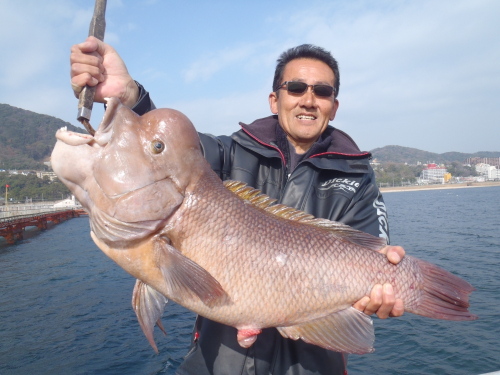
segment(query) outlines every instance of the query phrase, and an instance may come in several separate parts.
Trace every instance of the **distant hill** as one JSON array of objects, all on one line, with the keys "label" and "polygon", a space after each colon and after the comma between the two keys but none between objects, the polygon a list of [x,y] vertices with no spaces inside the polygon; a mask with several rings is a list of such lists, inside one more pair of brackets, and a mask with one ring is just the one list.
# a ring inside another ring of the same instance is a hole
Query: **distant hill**
[{"label": "distant hill", "polygon": [[470,157],[500,157],[500,152],[490,152],[484,151],[473,153],[450,152],[439,154],[425,151],[413,148],[393,145],[383,147],[371,150],[372,156],[380,162],[387,162],[402,163],[415,164],[418,162],[425,163],[429,162],[434,163],[450,163],[454,161],[463,162]]},{"label": "distant hill", "polygon": [[58,129],[66,125],[70,131],[85,132],[85,130],[74,126],[60,119],[51,116],[40,114],[5,104],[0,104],[0,169],[43,169],[43,161],[48,161],[56,141],[55,134]]},{"label": "distant hill", "polygon": [[[84,129],[76,127],[58,118],[33,112],[5,104],[0,104],[0,169],[44,169],[43,162],[48,160],[56,141],[55,134],[58,129],[66,125],[70,131],[85,133]],[[463,162],[467,157],[500,157],[500,152],[479,152],[471,154],[456,152],[449,152],[441,154],[433,153],[413,148],[392,145],[372,150],[373,157],[382,162],[406,163],[411,164],[432,162],[439,163],[449,163],[455,161]]]}]

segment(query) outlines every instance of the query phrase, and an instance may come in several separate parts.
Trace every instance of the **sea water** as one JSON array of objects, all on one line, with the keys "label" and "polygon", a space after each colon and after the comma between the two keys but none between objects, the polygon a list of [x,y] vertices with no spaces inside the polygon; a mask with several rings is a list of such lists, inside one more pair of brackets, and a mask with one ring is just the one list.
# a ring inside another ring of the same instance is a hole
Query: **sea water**
[{"label": "sea water", "polygon": [[[42,232],[29,230],[24,240],[14,245],[7,245],[0,239],[0,374],[174,374],[187,350],[195,315],[174,303],[168,305],[162,320],[167,333],[167,338],[156,328],[155,338],[160,354],[156,355],[143,335],[131,306],[131,297],[135,280],[103,254],[90,239],[88,217],[69,220]],[[388,193],[383,196],[388,208],[392,244],[402,245],[409,254],[437,264],[468,281],[478,289],[471,296],[471,311],[479,316],[478,321],[468,322],[440,321],[407,314],[400,318],[383,320],[374,319],[376,335],[374,354],[349,356],[348,374],[479,374],[500,370],[500,187],[476,188]]]}]

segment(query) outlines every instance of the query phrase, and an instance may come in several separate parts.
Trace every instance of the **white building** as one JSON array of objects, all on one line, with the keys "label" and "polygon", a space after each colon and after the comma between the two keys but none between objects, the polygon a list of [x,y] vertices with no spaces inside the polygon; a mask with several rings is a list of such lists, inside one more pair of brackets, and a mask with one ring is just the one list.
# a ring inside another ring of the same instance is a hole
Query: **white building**
[{"label": "white building", "polygon": [[53,172],[37,171],[36,174],[38,178],[42,179],[46,176],[52,181],[56,180],[58,178],[56,174]]},{"label": "white building", "polygon": [[81,205],[77,202],[74,195],[73,194],[71,199],[67,199],[57,202],[59,203],[54,204],[54,208],[73,208]]},{"label": "white building", "polygon": [[483,176],[487,180],[499,180],[500,178],[500,169],[498,169],[494,166],[492,166],[488,164],[481,163],[476,165],[476,171]]},{"label": "white building", "polygon": [[428,164],[427,168],[422,170],[421,174],[421,178],[423,181],[427,181],[433,183],[444,183],[444,176],[447,172],[446,168],[442,167],[439,167],[435,164],[429,163],[431,164]]}]

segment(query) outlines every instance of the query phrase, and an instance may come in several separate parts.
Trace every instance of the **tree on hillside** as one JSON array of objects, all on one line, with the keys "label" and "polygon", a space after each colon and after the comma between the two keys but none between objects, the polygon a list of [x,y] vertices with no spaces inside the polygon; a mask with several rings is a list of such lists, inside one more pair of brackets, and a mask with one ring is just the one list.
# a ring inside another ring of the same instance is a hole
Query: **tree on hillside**
[{"label": "tree on hillside", "polygon": [[377,183],[382,184],[393,184],[397,185],[406,184],[412,184],[416,182],[416,179],[420,174],[424,166],[412,166],[404,164],[394,163],[382,163],[375,171]]},{"label": "tree on hillside", "polygon": [[42,199],[55,200],[66,198],[72,194],[64,184],[57,180],[52,182],[48,177],[44,177],[42,180],[35,175],[30,175],[26,176],[22,175],[9,175],[8,173],[2,172],[0,175],[0,193],[5,196],[6,185],[9,185],[8,197],[18,201],[24,201],[26,197],[36,200]]},{"label": "tree on hillside", "polygon": [[474,167],[470,167],[462,164],[463,163],[457,162],[452,162],[451,164],[447,164],[446,167],[449,173],[454,177],[465,177],[476,176],[478,175]]}]

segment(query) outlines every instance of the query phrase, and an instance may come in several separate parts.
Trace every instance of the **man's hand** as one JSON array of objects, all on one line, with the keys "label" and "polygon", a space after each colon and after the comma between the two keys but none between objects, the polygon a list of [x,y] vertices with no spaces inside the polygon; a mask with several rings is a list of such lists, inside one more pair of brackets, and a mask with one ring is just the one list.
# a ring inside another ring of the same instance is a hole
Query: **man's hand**
[{"label": "man's hand", "polygon": [[[373,287],[371,292],[370,297],[365,296],[354,304],[353,307],[366,314],[371,315],[375,312],[380,319],[385,319],[389,317],[398,317],[403,315],[404,311],[403,301],[400,299],[395,299],[394,293],[391,284],[387,283],[383,285],[378,284]],[[405,254],[405,250],[399,246],[387,246],[380,250],[380,252],[386,255],[389,261],[394,264],[397,264],[401,261]]]},{"label": "man's hand", "polygon": [[129,74],[125,64],[113,47],[91,36],[86,39],[83,43],[73,45],[71,49],[70,61],[71,63],[71,83],[75,96],[78,97],[81,90],[87,85],[92,86],[97,86],[94,100],[97,102],[104,102],[104,98],[111,97],[118,97],[124,105],[131,107],[137,102],[139,93],[137,85]]}]

